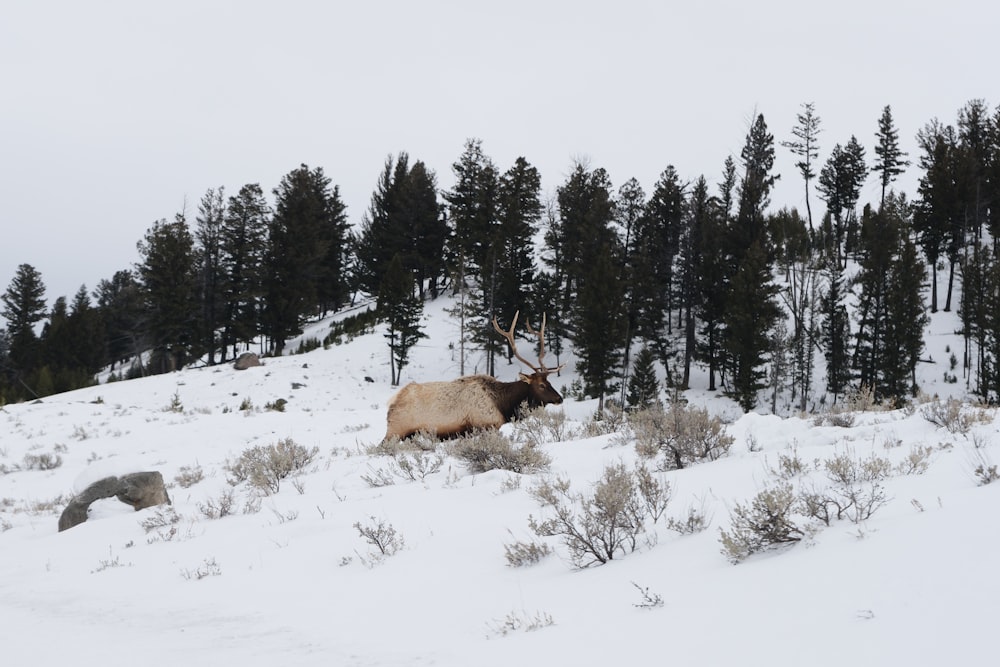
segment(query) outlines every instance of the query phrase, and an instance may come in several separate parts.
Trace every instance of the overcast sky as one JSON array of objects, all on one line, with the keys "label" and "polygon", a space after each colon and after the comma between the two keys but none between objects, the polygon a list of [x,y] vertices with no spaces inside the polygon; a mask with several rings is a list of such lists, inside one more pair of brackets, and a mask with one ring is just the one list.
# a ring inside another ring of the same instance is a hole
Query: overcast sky
[{"label": "overcast sky", "polygon": [[[704,174],[714,186],[728,154],[738,157],[753,113],[762,112],[777,142],[789,138],[802,102],[813,102],[822,121],[820,162],[854,133],[873,159],[874,134],[883,106],[891,104],[904,149],[918,157],[913,135],[934,116],[949,124],[968,99],[984,98],[992,109],[1000,102],[996,37],[1000,8],[982,1],[778,1],[510,0],[486,3],[469,0],[373,1],[362,2],[211,0],[169,2],[6,0],[0,15],[0,293],[7,288],[19,264],[28,263],[41,272],[49,304],[137,263],[136,244],[154,222],[186,208],[192,223],[205,190],[223,185],[230,196],[246,183],[259,182],[267,194],[297,165],[321,166],[341,191],[352,224],[360,221],[387,155],[405,151],[434,170],[442,189],[453,184],[451,168],[469,137],[480,137],[485,151],[503,171],[521,154],[541,172],[545,193],[553,195],[577,158],[607,170],[616,188],[634,175],[649,194],[661,171],[672,163],[685,180]],[[782,175],[772,203],[804,208],[803,184],[786,149],[779,148],[776,170]],[[899,185],[913,195],[918,171],[912,167]],[[862,197],[876,199],[879,192],[872,178]]]}]

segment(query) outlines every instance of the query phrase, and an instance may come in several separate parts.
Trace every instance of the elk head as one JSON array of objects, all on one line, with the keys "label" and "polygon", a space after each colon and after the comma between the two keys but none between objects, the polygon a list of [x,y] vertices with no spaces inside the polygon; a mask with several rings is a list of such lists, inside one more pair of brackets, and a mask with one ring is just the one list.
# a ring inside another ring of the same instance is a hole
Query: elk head
[{"label": "elk head", "polygon": [[531,375],[519,373],[519,380],[529,385],[527,400],[529,407],[538,407],[549,403],[558,404],[562,403],[563,398],[552,386],[548,380],[548,375],[562,369],[565,364],[553,369],[547,368],[543,362],[545,352],[544,331],[546,321],[544,313],[541,328],[537,331],[531,327],[530,323],[526,323],[527,331],[539,338],[539,353],[537,366],[520,355],[516,347],[514,332],[519,315],[517,310],[509,330],[505,330],[500,327],[495,316],[492,322],[495,330],[507,340],[514,356],[521,362],[533,370]]}]

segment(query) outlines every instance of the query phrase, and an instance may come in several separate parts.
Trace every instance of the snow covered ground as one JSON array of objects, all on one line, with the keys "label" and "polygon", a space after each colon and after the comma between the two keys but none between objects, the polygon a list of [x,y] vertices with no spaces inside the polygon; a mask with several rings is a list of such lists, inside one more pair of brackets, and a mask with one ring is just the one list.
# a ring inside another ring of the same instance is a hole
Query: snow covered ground
[{"label": "snow covered ground", "polygon": [[[0,660],[5,665],[104,665],[111,661],[157,665],[505,665],[941,665],[990,664],[997,658],[994,633],[1000,612],[997,554],[1000,550],[1000,483],[979,486],[974,469],[983,460],[1000,462],[1000,420],[995,411],[966,407],[973,424],[955,434],[926,420],[922,409],[858,413],[851,428],[817,423],[813,416],[740,415],[727,400],[696,389],[689,400],[727,418],[734,445],[720,460],[662,474],[674,489],[667,516],[680,517],[691,507],[702,508],[712,524],[702,532],[684,536],[658,525],[636,551],[600,567],[575,570],[560,539],[533,536],[527,518],[547,513],[528,492],[544,475],[519,476],[502,470],[473,475],[454,457],[425,479],[375,487],[366,480],[388,470],[389,458],[365,453],[384,433],[386,404],[391,395],[385,340],[375,333],[343,345],[275,359],[240,373],[225,365],[99,386],[0,409],[0,618]],[[730,529],[730,511],[773,483],[780,456],[794,456],[809,464],[841,454],[884,457],[896,465],[921,448],[929,448],[928,469],[921,474],[895,474],[884,483],[889,502],[865,522],[837,521],[794,546],[759,554],[733,566],[721,551],[719,529]],[[96,502],[89,521],[59,534],[57,518],[73,493],[105,475],[158,469],[170,485],[173,512],[157,507],[136,512],[114,499]],[[319,451],[309,471],[256,502],[248,485],[229,486],[225,466],[248,447],[288,440]],[[546,443],[552,470],[586,493],[608,464],[638,460],[633,446],[614,434]],[[457,330],[440,303],[427,305],[427,331],[403,381],[455,378]],[[962,391],[942,378],[956,341],[948,314],[934,318],[921,375],[927,393]],[[355,526],[379,524],[394,528],[405,544],[396,554],[378,560]],[[505,544],[546,541],[554,552],[533,566],[510,567],[505,557]],[[591,418],[596,402],[567,400],[561,408],[577,428]],[[234,499],[234,514],[213,520],[205,512],[228,494]],[[200,466],[205,478],[185,488],[174,479]],[[62,462],[51,470],[27,469],[48,454]],[[513,380],[519,367],[501,367],[500,379]],[[552,384],[566,388],[575,376],[569,372]],[[264,408],[279,399],[288,400],[283,412]],[[323,337],[324,322],[306,334]]]}]

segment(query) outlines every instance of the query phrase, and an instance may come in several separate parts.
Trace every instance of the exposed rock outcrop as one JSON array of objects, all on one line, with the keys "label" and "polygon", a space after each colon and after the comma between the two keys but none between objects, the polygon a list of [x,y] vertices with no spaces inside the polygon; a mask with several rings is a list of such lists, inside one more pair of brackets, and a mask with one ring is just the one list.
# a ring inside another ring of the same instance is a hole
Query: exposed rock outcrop
[{"label": "exposed rock outcrop", "polygon": [[98,500],[113,497],[133,507],[136,511],[146,508],[171,502],[165,487],[162,474],[156,471],[134,472],[120,477],[113,476],[104,478],[90,485],[82,492],[73,498],[64,510],[59,520],[58,529],[62,531],[86,521],[88,517],[88,509],[92,503]]}]

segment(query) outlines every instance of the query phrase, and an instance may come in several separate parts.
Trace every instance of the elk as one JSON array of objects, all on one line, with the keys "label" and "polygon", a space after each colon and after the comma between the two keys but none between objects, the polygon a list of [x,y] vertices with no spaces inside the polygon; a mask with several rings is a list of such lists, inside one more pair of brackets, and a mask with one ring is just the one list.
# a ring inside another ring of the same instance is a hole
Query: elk
[{"label": "elk", "polygon": [[515,314],[509,330],[502,329],[494,316],[492,323],[495,330],[507,340],[514,356],[533,371],[530,375],[519,373],[516,382],[502,382],[488,375],[471,375],[448,381],[407,384],[391,400],[388,407],[386,440],[393,437],[402,439],[420,431],[426,431],[440,438],[457,436],[478,429],[497,429],[517,415],[520,405],[525,402],[531,407],[562,403],[562,396],[549,384],[548,375],[564,367],[549,369],[544,364],[545,347],[544,342],[545,315],[540,329],[536,331],[527,323],[529,333],[538,337],[539,343],[538,366],[532,364],[517,351],[514,333],[520,311]]}]

